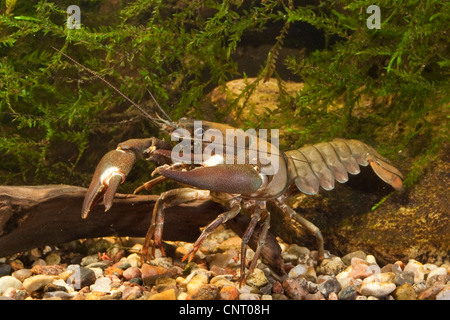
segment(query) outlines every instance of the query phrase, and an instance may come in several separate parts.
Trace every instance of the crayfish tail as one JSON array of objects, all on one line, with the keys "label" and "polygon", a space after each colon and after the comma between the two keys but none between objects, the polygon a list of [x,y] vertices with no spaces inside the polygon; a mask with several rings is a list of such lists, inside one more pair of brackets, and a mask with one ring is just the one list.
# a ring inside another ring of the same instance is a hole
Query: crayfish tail
[{"label": "crayfish tail", "polygon": [[403,185],[402,179],[403,177],[399,170],[396,169],[396,168],[384,161],[379,159],[374,160],[369,160],[370,165],[377,176],[397,190],[402,191],[404,190]]}]

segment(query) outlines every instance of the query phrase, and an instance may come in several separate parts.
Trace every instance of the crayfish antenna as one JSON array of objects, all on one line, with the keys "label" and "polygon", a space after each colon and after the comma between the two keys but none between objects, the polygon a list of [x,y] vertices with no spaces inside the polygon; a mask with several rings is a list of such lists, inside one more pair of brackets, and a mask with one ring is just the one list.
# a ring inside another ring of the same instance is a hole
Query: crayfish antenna
[{"label": "crayfish antenna", "polygon": [[[78,66],[90,73],[94,76],[99,79],[115,91],[126,100],[130,103],[142,113],[149,119],[158,127],[160,127],[160,123],[146,111],[122,92],[115,86],[101,76],[96,72],[83,65],[71,57],[60,50],[52,46],[51,46],[53,49],[65,57]],[[160,109],[161,110],[165,113],[159,105],[160,104],[157,104]]]},{"label": "crayfish antenna", "polygon": [[[170,123],[174,123],[173,122],[166,112],[164,110],[157,101],[153,95],[150,90],[147,89],[148,92],[158,108],[160,110]],[[156,112],[156,114],[159,119],[164,121],[164,119],[162,119]]]}]

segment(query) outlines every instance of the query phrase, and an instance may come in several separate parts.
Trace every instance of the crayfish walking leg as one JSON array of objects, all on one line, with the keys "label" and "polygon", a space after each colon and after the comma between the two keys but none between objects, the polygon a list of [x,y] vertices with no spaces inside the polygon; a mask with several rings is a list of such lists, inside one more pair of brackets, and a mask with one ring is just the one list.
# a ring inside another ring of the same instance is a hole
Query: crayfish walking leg
[{"label": "crayfish walking leg", "polygon": [[152,250],[152,255],[155,256],[155,250],[158,246],[164,256],[165,254],[162,245],[162,235],[164,220],[164,209],[194,200],[203,200],[208,198],[211,193],[207,190],[201,190],[190,188],[178,188],[162,193],[155,204],[152,217],[152,222],[147,232],[142,252],[141,260],[143,260],[144,255],[149,261],[148,249],[151,239],[154,238],[154,242]]},{"label": "crayfish walking leg", "polygon": [[323,261],[324,257],[324,242],[320,229],[311,222],[306,219],[299,214],[293,209],[287,205],[283,203],[279,203],[279,208],[286,214],[292,218],[293,218],[299,223],[307,229],[311,234],[315,236],[317,242],[318,252],[318,259]]},{"label": "crayfish walking leg", "polygon": [[264,209],[262,213],[263,218],[264,220],[260,236],[259,237],[257,248],[255,252],[254,257],[249,268],[250,275],[253,271],[256,265],[258,259],[261,253],[262,248],[264,245],[266,241],[267,234],[270,227],[270,212]]},{"label": "crayfish walking leg", "polygon": [[268,230],[270,226],[270,213],[265,209],[260,208],[259,206],[252,207],[253,211],[250,222],[242,238],[241,253],[240,282],[240,286],[245,285],[245,277],[246,255],[246,251],[248,243],[253,234],[254,230],[256,226],[259,221],[263,220],[264,222],[259,238],[256,250],[252,261],[249,268],[249,273],[251,274],[255,268],[256,264],[261,252],[262,246],[264,245]]},{"label": "crayfish walking leg", "polygon": [[187,254],[182,258],[182,262],[188,259],[189,263],[193,258],[203,242],[206,238],[208,236],[221,225],[229,220],[234,218],[241,210],[240,199],[233,199],[230,205],[230,210],[222,213],[218,215],[218,217],[206,226],[203,231],[199,237],[193,245],[193,248],[189,250]]}]

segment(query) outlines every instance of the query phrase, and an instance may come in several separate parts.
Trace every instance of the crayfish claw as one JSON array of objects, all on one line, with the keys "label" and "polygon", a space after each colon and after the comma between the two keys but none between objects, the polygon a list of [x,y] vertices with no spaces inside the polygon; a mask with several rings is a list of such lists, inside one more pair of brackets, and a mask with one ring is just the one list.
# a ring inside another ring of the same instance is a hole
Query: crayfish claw
[{"label": "crayfish claw", "polygon": [[130,151],[125,151],[120,149],[116,149],[109,152],[102,157],[95,171],[90,185],[84,199],[81,216],[82,218],[86,218],[94,207],[103,196],[106,212],[112,207],[114,196],[120,184],[124,182],[127,175],[130,171],[136,159],[135,153]]}]

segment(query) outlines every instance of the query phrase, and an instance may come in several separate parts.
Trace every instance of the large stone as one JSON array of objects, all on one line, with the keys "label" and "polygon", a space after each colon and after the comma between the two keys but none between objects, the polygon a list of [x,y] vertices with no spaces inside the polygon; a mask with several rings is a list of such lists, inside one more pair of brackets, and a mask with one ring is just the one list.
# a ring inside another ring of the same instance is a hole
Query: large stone
[{"label": "large stone", "polygon": [[[237,103],[237,109],[241,112],[231,112],[229,121],[236,121],[241,124],[248,120],[256,120],[256,116],[261,115],[269,110],[275,109],[279,103],[280,89],[278,80],[271,78],[266,81],[261,80],[256,86],[253,92],[247,99],[241,96]],[[223,86],[218,87],[208,94],[208,98],[215,108],[225,110],[246,90],[255,82],[256,78],[249,78],[245,79],[236,79],[228,82]],[[303,89],[304,84],[299,82],[283,81],[282,83],[286,91],[289,95],[294,96],[298,92]]]}]

